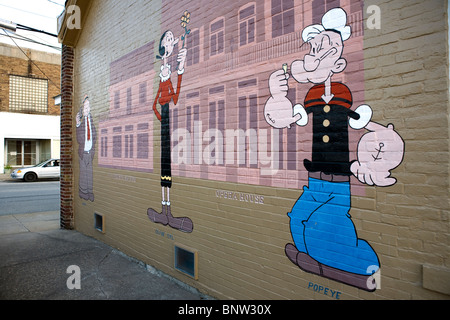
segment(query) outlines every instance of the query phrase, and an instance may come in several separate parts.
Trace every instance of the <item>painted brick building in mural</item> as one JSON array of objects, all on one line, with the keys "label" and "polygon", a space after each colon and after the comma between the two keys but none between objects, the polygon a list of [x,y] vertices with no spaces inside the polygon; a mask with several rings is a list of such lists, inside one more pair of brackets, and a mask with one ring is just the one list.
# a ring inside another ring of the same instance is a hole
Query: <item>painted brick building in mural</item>
[{"label": "painted brick building in mural", "polygon": [[[81,7],[81,30],[67,27],[69,12],[62,16],[59,35],[63,45],[62,103],[63,145],[75,147],[62,149],[62,225],[96,237],[210,295],[222,299],[337,299],[313,288],[326,287],[339,292],[339,299],[449,299],[448,151],[448,6],[440,1],[430,1],[425,5],[418,1],[292,0],[235,1],[228,3],[216,1],[117,1],[111,2],[71,0],[67,4]],[[180,252],[194,257],[188,267],[180,261]],[[82,197],[86,183],[92,189],[93,197]],[[96,140],[91,141],[90,128],[95,128]]]},{"label": "painted brick building in mural", "polygon": [[[293,1],[251,2],[243,1],[237,5],[238,15],[225,7],[222,14],[219,9],[199,22],[193,21],[187,42],[188,54],[187,67],[209,72],[191,73],[185,76],[194,87],[186,88],[180,99],[180,107],[171,108],[171,126],[176,134],[172,144],[177,152],[173,170],[175,175],[198,178],[235,182],[245,178],[248,183],[293,188],[300,188],[306,179],[305,172],[298,170],[298,160],[302,155],[298,150],[309,150],[310,145],[297,143],[303,132],[294,127],[289,134],[268,129],[262,112],[258,112],[267,94],[263,85],[272,69],[271,65],[261,63],[270,60],[281,65],[287,61],[292,61],[309,50],[309,46],[300,40],[303,27],[321,18],[327,8],[339,7],[339,1],[320,4],[308,2],[296,7]],[[152,145],[151,112],[145,104],[152,99],[151,83],[148,79],[154,79],[154,71],[146,66],[155,64],[154,43],[150,43],[111,64],[110,115],[122,124],[123,129],[113,125],[110,129],[100,128],[101,144],[100,165],[122,167],[132,170],[152,171]],[[355,102],[363,100],[363,74],[358,67],[362,59],[362,37],[363,33],[362,8],[360,1],[352,1],[349,6],[350,10],[349,21],[353,31],[353,36],[346,52],[355,62],[339,80],[352,85]],[[132,123],[137,122],[130,115],[141,116],[146,113],[148,117],[135,127],[125,124],[124,117],[129,117]],[[212,130],[211,137],[213,153],[204,154],[205,149],[211,143],[203,140],[206,130]],[[289,93],[292,100],[305,95],[305,89],[293,87]],[[239,75],[234,79],[220,81],[227,73]],[[171,25],[164,25],[165,29],[177,28],[177,21]],[[209,84],[207,88],[197,86],[201,80]],[[249,75],[245,73],[249,67],[257,71]],[[200,118],[207,113],[199,110],[209,110],[209,117]],[[270,174],[261,175],[261,171],[270,171]],[[186,139],[177,149],[178,141]],[[138,127],[145,131],[138,135]],[[270,14],[264,10],[271,7]],[[171,21],[169,16],[163,20]],[[220,9],[219,2],[214,4]]]},{"label": "painted brick building in mural", "polygon": [[110,107],[104,120],[100,121],[100,147],[99,166],[153,172],[153,128],[152,124],[153,114],[147,103],[150,99],[153,87],[152,83],[155,73],[153,69],[154,60],[153,43],[150,43],[111,63],[110,94]]}]

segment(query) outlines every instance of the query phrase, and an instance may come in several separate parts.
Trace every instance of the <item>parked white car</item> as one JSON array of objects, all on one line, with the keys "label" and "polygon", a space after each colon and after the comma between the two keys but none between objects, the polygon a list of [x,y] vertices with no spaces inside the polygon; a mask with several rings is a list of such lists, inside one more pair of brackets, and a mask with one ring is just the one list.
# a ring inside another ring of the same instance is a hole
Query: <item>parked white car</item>
[{"label": "parked white car", "polygon": [[60,159],[49,159],[38,164],[32,167],[16,169],[10,174],[13,179],[22,179],[27,182],[37,181],[37,179],[48,178],[60,178]]}]

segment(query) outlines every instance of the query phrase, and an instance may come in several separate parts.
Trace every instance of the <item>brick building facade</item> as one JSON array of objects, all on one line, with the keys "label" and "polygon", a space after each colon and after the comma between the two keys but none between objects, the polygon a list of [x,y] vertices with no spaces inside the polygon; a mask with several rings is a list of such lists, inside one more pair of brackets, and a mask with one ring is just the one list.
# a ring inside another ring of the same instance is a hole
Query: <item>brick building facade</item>
[{"label": "brick building facade", "polygon": [[60,92],[61,55],[29,49],[24,49],[0,43],[0,143],[1,148],[0,169],[3,173],[4,166],[19,167],[33,165],[52,157],[59,158],[60,129],[59,125],[60,107],[55,102],[55,98]]},{"label": "brick building facade", "polygon": [[442,1],[275,0],[219,2],[215,1],[71,1],[66,4],[80,7],[80,28],[69,27],[71,13],[62,16],[59,35],[63,44],[62,75],[62,181],[61,224],[100,239],[134,257],[219,299],[420,299],[448,299],[450,294],[448,201],[449,185],[449,91],[448,6]]}]

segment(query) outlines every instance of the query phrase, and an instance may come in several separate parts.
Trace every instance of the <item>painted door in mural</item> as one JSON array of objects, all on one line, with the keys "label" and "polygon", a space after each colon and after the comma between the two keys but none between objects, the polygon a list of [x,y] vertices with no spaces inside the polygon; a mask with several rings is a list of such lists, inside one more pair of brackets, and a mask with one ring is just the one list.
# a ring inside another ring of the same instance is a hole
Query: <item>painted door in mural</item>
[{"label": "painted door in mural", "polygon": [[[345,41],[351,37],[351,28],[347,24],[347,13],[341,8],[333,8],[324,14],[321,23],[308,26],[303,30],[302,37],[305,43],[309,43],[310,51],[304,55],[303,60],[293,60],[289,74],[286,66],[272,73],[269,80],[270,96],[265,105],[264,114],[267,123],[276,128],[288,128],[292,125],[305,126],[312,121],[312,150],[311,159],[304,159],[304,166],[309,174],[308,185],[303,188],[303,192],[288,214],[290,221],[290,229],[293,241],[285,246],[285,253],[289,260],[303,270],[369,291],[375,290],[377,286],[373,274],[381,268],[377,254],[367,241],[359,238],[349,213],[351,206],[350,178],[353,174],[363,183],[370,185],[387,186],[395,184],[396,179],[390,176],[390,171],[399,165],[403,158],[404,146],[403,141],[390,124],[386,127],[371,121],[372,109],[367,105],[361,105],[352,111],[353,100],[351,91],[345,84],[331,81],[334,75],[343,72],[347,66],[347,62],[343,56]],[[289,88],[287,79],[291,76],[299,83],[312,84],[304,100],[304,105],[298,104],[294,105],[287,97]],[[362,136],[358,144],[357,160],[351,161],[349,154],[348,126],[357,130],[366,128],[369,132]]]}]

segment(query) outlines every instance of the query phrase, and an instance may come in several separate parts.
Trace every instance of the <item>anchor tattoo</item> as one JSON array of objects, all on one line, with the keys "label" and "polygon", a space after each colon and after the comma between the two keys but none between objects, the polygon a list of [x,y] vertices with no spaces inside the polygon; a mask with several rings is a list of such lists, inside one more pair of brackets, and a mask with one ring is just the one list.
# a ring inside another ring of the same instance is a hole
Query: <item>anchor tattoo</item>
[{"label": "anchor tattoo", "polygon": [[382,148],[385,146],[384,143],[380,142],[382,143],[379,143],[379,149],[374,149],[379,152],[377,154],[376,156],[372,155],[372,156],[374,159],[374,161],[380,160],[383,158],[379,157],[381,153],[384,153],[384,151],[382,151]]}]

